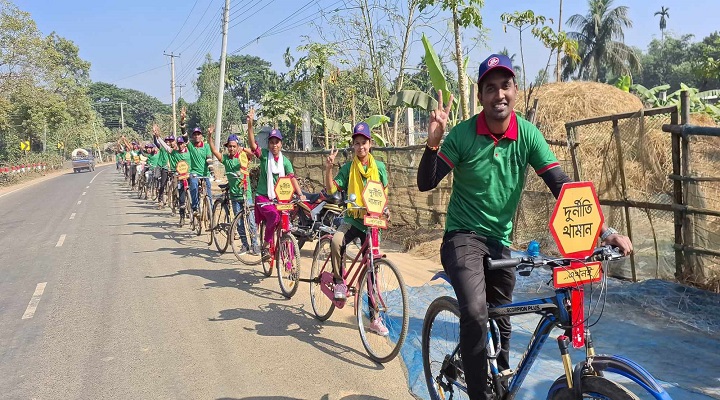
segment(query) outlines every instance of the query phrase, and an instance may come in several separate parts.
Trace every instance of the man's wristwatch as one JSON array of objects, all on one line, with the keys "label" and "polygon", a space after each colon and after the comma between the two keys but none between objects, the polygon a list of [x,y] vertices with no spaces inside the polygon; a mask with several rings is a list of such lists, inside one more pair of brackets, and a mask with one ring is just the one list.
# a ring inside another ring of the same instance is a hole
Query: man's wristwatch
[{"label": "man's wristwatch", "polygon": [[603,242],[610,236],[619,232],[613,228],[609,227],[601,234],[600,238],[601,242]]}]

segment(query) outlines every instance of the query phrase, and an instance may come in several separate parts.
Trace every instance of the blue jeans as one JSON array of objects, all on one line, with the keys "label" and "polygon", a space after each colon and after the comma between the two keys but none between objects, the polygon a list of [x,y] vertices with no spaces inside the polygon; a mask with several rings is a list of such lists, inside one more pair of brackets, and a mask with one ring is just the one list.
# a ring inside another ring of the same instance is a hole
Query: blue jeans
[{"label": "blue jeans", "polygon": [[[249,246],[248,239],[245,233],[245,218],[240,218],[238,222],[238,233],[241,239],[242,244],[247,248],[253,250],[258,251],[258,242],[257,229],[255,221],[254,215],[247,219],[250,221],[250,226],[249,230],[251,235],[252,247]],[[234,214],[236,215],[240,213],[244,206],[244,200],[231,200]],[[252,204],[252,200],[248,200],[248,204]]]},{"label": "blue jeans", "polygon": [[[199,204],[198,188],[199,184],[199,179],[197,174],[191,174],[188,180],[189,186],[189,190],[191,197],[191,207],[193,211],[197,211]],[[211,184],[210,179],[206,177],[207,178],[201,178],[205,180],[206,194],[209,198],[212,205],[212,201]]]}]

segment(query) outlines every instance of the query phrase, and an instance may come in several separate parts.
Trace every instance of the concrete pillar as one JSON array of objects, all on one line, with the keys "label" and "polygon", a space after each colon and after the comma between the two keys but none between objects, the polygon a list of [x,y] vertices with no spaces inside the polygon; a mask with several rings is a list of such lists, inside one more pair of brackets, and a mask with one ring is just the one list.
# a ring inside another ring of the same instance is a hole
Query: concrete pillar
[{"label": "concrete pillar", "polygon": [[414,109],[409,107],[406,110],[406,123],[408,132],[407,133],[407,146],[415,145],[415,139],[414,116]]},{"label": "concrete pillar", "polygon": [[302,147],[306,152],[312,149],[311,127],[310,120],[310,115],[309,111],[304,111],[302,117]]}]

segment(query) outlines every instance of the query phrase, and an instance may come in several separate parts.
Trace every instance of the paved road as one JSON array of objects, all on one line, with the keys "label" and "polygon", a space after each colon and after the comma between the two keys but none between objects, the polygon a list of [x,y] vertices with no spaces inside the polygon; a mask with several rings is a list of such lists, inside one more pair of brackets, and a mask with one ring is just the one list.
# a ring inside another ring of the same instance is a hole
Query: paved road
[{"label": "paved road", "polygon": [[221,256],[183,229],[177,228],[167,214],[153,209],[148,202],[133,198],[112,166],[100,167],[93,173],[66,174],[0,197],[0,397],[14,399],[177,399],[303,399],[410,398],[402,363],[399,359],[385,365],[374,364],[365,354],[350,312],[343,309],[323,324],[314,320],[305,283],[292,300],[285,300],[279,292],[277,278],[265,279],[256,269],[241,266],[232,254]]}]

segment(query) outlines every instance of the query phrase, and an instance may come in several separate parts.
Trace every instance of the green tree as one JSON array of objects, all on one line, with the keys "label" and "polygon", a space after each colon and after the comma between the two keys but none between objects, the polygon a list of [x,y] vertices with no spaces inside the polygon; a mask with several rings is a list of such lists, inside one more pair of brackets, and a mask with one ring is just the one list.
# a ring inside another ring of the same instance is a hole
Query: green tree
[{"label": "green tree", "polygon": [[660,16],[659,27],[661,31],[661,41],[664,41],[664,32],[667,26],[667,20],[669,17],[669,8],[667,7],[661,6],[661,10],[654,13],[655,16]]},{"label": "green tree", "polygon": [[640,55],[640,61],[643,67],[641,73],[636,75],[633,80],[648,88],[668,84],[673,91],[679,89],[681,82],[698,88],[699,82],[694,70],[694,66],[699,55],[697,47],[693,42],[693,35],[688,34],[678,37],[670,35],[666,36],[663,41],[655,39],[650,42],[646,51]]},{"label": "green tree", "polygon": [[[523,31],[529,28],[532,28],[545,23],[546,19],[547,18],[541,15],[536,15],[531,9],[523,12],[517,11],[511,14],[509,13],[503,13],[500,18],[504,24],[504,30],[508,26],[515,28],[519,33],[519,40],[521,60],[522,69],[524,72],[525,68],[523,45]],[[527,89],[527,83],[525,77],[525,73],[522,76],[522,89]]]},{"label": "green tree", "polygon": [[570,28],[574,28],[579,30],[567,34],[568,38],[578,41],[578,48],[579,62],[566,55],[563,59],[564,67],[563,76],[567,78],[575,72],[578,79],[603,80],[609,72],[616,76],[627,75],[640,70],[640,60],[634,49],[624,43],[624,28],[632,28],[632,22],[628,15],[628,7],[620,6],[612,8],[613,0],[588,0],[589,9],[586,15],[575,14],[568,19],[566,23]]},{"label": "green tree", "polygon": [[484,5],[484,0],[421,0],[419,6],[420,11],[423,11],[426,7],[439,5],[444,10],[450,10],[452,17],[452,23],[455,42],[455,50],[454,52],[458,75],[458,84],[460,108],[462,113],[462,119],[469,118],[468,92],[467,85],[468,80],[464,64],[465,57],[463,53],[461,27],[466,28],[470,26],[474,26],[478,28],[482,28],[482,18],[480,10]]},{"label": "green tree", "polygon": [[[245,115],[251,107],[259,103],[264,93],[268,91],[277,90],[282,83],[277,73],[271,69],[272,64],[268,61],[256,56],[246,55],[233,55],[227,57],[226,66],[226,87],[232,94],[235,99],[233,103],[238,105]],[[215,62],[219,67],[219,63]]]},{"label": "green tree", "polygon": [[[204,63],[200,68],[200,72],[197,80],[195,84],[199,95],[193,111],[195,118],[188,121],[190,127],[198,126],[205,128],[215,123],[216,119],[218,102],[218,88],[220,72],[220,63],[213,61],[208,54]],[[230,125],[242,123],[242,112],[236,100],[236,96],[231,88],[230,89],[227,84],[224,92],[223,109],[223,116],[224,126],[229,129]]]}]

